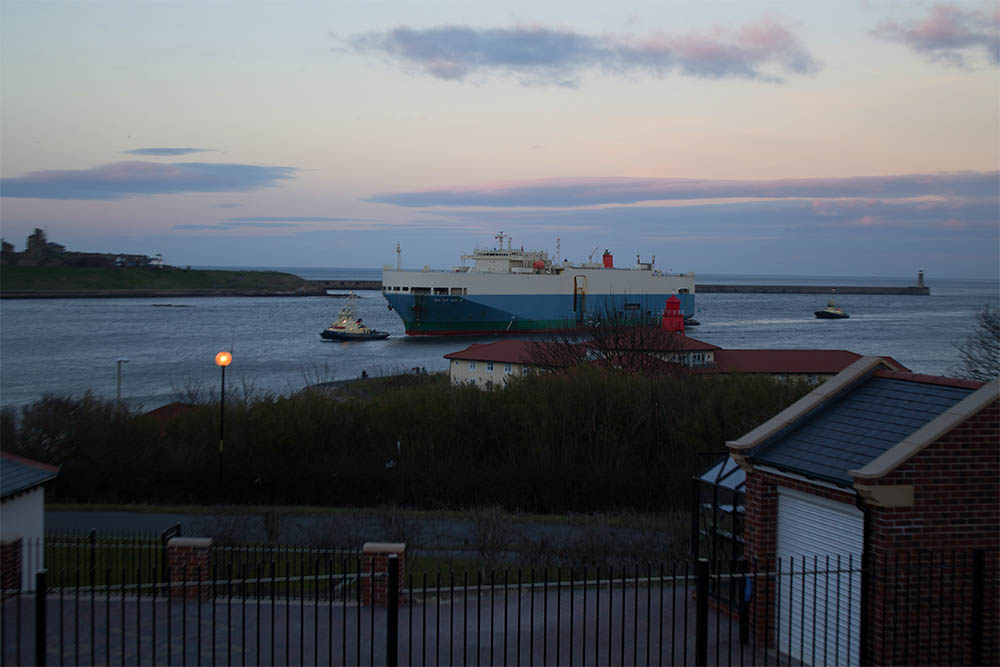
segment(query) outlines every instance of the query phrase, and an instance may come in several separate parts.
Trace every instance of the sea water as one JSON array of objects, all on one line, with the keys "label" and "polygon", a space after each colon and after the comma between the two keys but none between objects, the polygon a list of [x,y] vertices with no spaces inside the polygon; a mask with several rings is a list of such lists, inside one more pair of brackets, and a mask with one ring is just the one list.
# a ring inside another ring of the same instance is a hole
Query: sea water
[{"label": "sea water", "polygon": [[[0,300],[0,405],[21,406],[48,394],[80,396],[87,391],[113,400],[117,394],[117,367],[121,366],[121,396],[131,407],[151,409],[174,400],[216,397],[221,389],[221,370],[213,363],[216,352],[231,349],[234,358],[226,373],[226,391],[241,396],[290,393],[314,383],[401,372],[447,370],[448,362],[443,355],[495,337],[429,338],[404,336],[402,323],[377,291],[357,291],[355,300],[326,297],[226,297]],[[817,320],[812,313],[826,306],[827,296],[811,294],[698,294],[695,315],[702,325],[688,329],[688,335],[724,348],[783,348],[845,349],[862,354],[889,355],[915,372],[938,374],[955,373],[959,364],[958,348],[975,329],[977,312],[986,304],[1000,305],[1000,285],[993,280],[928,280],[931,296],[885,295],[836,295],[837,302],[852,316],[846,320]],[[911,285],[915,279],[698,275],[699,284]],[[368,326],[393,334],[387,340],[362,342],[327,342],[319,335],[345,305],[351,305]],[[281,269],[311,279],[380,280],[381,269],[288,269]]]}]

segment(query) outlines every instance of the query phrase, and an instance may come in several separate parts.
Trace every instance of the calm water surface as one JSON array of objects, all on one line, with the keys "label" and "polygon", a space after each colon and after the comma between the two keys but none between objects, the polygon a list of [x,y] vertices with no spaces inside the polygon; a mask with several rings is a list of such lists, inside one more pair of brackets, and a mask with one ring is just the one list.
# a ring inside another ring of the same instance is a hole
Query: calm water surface
[{"label": "calm water surface", "polygon": [[[132,405],[151,409],[194,392],[213,397],[219,390],[220,373],[213,361],[216,351],[233,349],[234,361],[227,371],[227,391],[288,393],[314,382],[398,372],[416,367],[434,371],[448,368],[443,355],[492,338],[407,339],[401,323],[378,292],[363,292],[351,303],[367,325],[393,333],[388,340],[359,343],[325,342],[318,336],[347,301],[321,297],[281,298],[273,297],[23,300],[0,300],[0,404],[22,406],[48,393],[78,395],[88,390],[112,399],[116,391],[116,357],[129,358],[122,370],[122,395]],[[836,299],[852,318],[840,321],[816,320],[811,313],[825,305],[826,297],[815,295],[699,294],[696,317],[703,325],[689,330],[689,335],[725,348],[829,348],[892,356],[916,372],[947,375],[959,363],[955,344],[963,342],[975,326],[977,312],[985,303],[1000,304],[1000,285],[992,281],[928,279],[932,296],[844,295]],[[698,275],[700,283],[871,284],[903,286],[915,283],[915,279]],[[380,279],[380,269],[284,269],[312,279]]]}]

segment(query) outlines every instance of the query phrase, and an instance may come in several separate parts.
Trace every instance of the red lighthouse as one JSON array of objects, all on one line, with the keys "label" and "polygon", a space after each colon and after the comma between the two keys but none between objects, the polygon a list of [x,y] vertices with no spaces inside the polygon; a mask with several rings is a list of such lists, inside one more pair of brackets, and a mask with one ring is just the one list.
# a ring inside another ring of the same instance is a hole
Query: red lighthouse
[{"label": "red lighthouse", "polygon": [[684,317],[680,310],[680,299],[675,295],[671,295],[666,301],[661,323],[661,329],[666,332],[677,332],[683,335],[685,331],[684,322]]}]

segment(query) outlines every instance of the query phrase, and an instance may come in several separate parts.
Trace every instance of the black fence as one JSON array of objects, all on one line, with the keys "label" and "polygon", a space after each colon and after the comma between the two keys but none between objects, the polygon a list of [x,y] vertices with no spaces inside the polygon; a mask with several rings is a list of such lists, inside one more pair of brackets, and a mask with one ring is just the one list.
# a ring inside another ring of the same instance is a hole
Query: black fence
[{"label": "black fence", "polygon": [[[33,592],[5,591],[0,611],[0,655],[4,664],[307,664],[498,664],[523,665],[736,664],[744,665],[819,664],[983,664],[997,660],[996,560],[982,552],[934,554],[863,564],[850,557],[812,556],[722,568],[703,561],[641,566],[517,569],[482,572],[444,572],[399,578],[394,557],[386,571],[377,572],[360,557],[314,557],[317,550],[300,550],[280,559],[256,548],[213,552],[211,568],[162,573],[156,563],[94,573],[84,569],[39,572]],[[387,595],[387,605],[371,605],[381,588]]]}]

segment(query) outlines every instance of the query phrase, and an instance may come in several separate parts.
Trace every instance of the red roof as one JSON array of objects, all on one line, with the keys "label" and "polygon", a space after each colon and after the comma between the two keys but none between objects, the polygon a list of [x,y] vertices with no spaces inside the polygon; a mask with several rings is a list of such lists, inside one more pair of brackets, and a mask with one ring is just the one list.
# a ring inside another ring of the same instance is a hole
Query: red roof
[{"label": "red roof", "polygon": [[[748,349],[726,350],[719,349],[714,356],[718,371],[729,373],[788,373],[811,374],[837,374],[863,355],[845,350],[813,349]],[[900,368],[906,368],[890,357],[883,357],[890,363]]]},{"label": "red roof", "polygon": [[[493,343],[473,344],[463,350],[443,355],[448,359],[530,364],[535,363],[539,357],[539,346],[550,345],[564,345],[562,343],[522,339],[504,339]],[[721,350],[718,346],[681,335],[663,336],[663,349],[673,351],[698,351]],[[659,339],[645,338],[642,341],[648,351],[656,349]],[[564,355],[556,354],[555,358],[560,358]]]},{"label": "red roof", "polygon": [[189,411],[195,408],[195,405],[181,402],[171,402],[153,410],[146,412],[145,415],[151,417],[164,424],[178,415]]},{"label": "red roof", "polygon": [[[634,335],[628,331],[621,334],[621,347],[625,350],[652,352],[687,352],[721,350],[718,346],[674,332],[666,332],[659,329],[651,329],[640,334]],[[615,333],[588,344],[600,349],[615,350]]]},{"label": "red roof", "polygon": [[0,452],[0,458],[45,472],[59,473],[59,466],[48,464],[7,452]]},{"label": "red roof", "polygon": [[984,382],[979,381],[915,373],[907,371],[892,371],[879,369],[873,374],[877,377],[888,378],[921,383],[971,389],[977,389],[984,386]]},{"label": "red roof", "polygon": [[539,341],[520,339],[504,339],[493,343],[481,344],[473,344],[461,351],[445,354],[444,357],[448,359],[485,361],[491,361],[505,363],[530,363],[532,356],[532,347],[539,345]]}]

